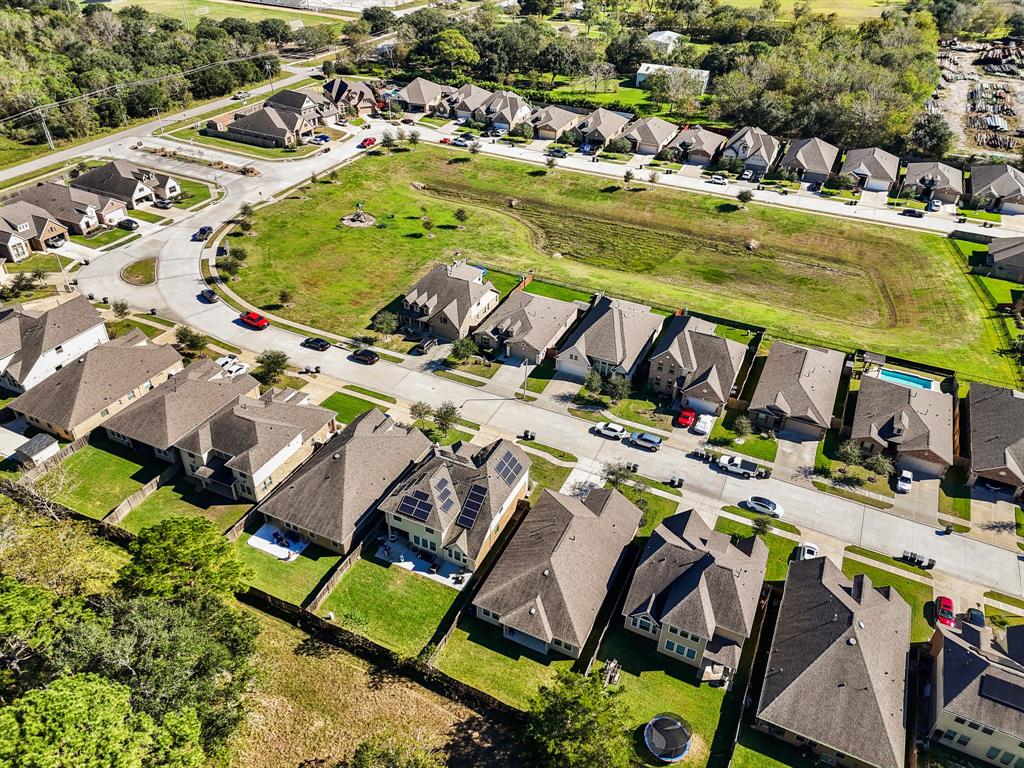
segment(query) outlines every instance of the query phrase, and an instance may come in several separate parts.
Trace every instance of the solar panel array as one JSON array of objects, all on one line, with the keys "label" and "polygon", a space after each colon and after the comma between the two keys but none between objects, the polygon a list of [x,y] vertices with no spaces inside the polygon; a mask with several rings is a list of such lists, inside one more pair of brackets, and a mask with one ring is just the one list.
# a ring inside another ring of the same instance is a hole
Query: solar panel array
[{"label": "solar panel array", "polygon": [[472,528],[482,508],[483,502],[487,492],[486,486],[474,484],[470,488],[458,518],[456,524],[467,529]]},{"label": "solar panel array", "polygon": [[448,482],[447,478],[441,478],[434,486],[435,490],[438,494],[438,500],[442,511],[448,513],[454,504],[454,500],[452,497],[452,492]]},{"label": "solar panel array", "polygon": [[433,506],[428,494],[418,490],[404,497],[398,507],[398,512],[406,515],[420,521],[426,520]]},{"label": "solar panel array", "polygon": [[498,464],[496,470],[500,477],[510,486],[517,480],[523,468],[522,464],[515,457],[510,451],[506,451],[502,458]]},{"label": "solar panel array", "polygon": [[981,696],[1024,713],[1024,688],[1010,681],[986,674],[982,676],[980,690]]}]

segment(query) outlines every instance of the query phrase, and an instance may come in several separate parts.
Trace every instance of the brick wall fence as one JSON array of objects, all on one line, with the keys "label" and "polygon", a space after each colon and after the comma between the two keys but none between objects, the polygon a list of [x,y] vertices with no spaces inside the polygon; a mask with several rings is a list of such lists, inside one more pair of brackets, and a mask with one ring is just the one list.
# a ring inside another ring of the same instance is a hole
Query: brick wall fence
[{"label": "brick wall fence", "polygon": [[103,522],[112,525],[118,525],[134,509],[140,505],[160,487],[167,484],[182,471],[182,466],[176,463],[170,465],[148,483],[125,499],[103,518]]}]

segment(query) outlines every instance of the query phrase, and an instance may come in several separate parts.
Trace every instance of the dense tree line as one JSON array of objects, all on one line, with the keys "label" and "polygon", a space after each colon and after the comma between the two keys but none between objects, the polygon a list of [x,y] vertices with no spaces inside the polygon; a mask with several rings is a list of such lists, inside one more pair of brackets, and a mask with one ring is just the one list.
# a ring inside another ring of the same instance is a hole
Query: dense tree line
[{"label": "dense tree line", "polygon": [[[159,83],[124,88],[99,98],[82,101],[46,112],[53,138],[82,138],[102,128],[120,126],[128,119],[148,117],[193,100],[227,95],[241,85],[261,80],[278,71],[278,59],[269,53],[273,46],[289,39],[291,32],[284,21],[273,18],[256,23],[230,18],[217,22],[205,17],[188,32],[180,19],[157,15],[133,5],[113,13],[103,4],[90,5],[80,12],[76,3],[0,1],[0,110],[0,116],[12,116],[32,107],[74,97],[117,84],[164,76],[173,76]],[[16,140],[43,141],[41,129],[34,118],[2,125],[3,134]],[[183,72],[214,63],[256,55],[268,51],[268,56],[214,66],[188,75]]]}]

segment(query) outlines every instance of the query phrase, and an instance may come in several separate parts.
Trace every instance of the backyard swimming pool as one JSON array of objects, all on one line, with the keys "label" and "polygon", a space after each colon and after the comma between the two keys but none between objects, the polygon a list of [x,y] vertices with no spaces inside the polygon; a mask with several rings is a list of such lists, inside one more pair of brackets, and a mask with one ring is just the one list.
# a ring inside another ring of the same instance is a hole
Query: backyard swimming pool
[{"label": "backyard swimming pool", "polygon": [[931,379],[898,370],[883,368],[878,373],[878,378],[911,387],[930,390],[935,388],[935,382]]}]

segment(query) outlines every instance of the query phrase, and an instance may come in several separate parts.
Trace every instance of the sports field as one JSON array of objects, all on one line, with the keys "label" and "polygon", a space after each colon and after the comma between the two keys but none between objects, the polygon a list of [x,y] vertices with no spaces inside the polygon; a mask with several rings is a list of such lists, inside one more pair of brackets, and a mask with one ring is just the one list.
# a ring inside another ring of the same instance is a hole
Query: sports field
[{"label": "sports field", "polygon": [[[1002,355],[991,311],[967,280],[943,237],[756,205],[743,209],[725,199],[624,184],[563,170],[550,172],[523,164],[419,145],[412,151],[365,157],[341,169],[334,184],[326,179],[256,213],[252,236],[245,238],[250,257],[235,290],[257,305],[276,304],[282,287],[293,292],[292,306],[274,312],[341,334],[362,332],[375,312],[398,298],[432,263],[461,254],[474,262],[519,272],[534,269],[537,276],[765,326],[775,335],[849,350],[858,347],[958,370],[970,377],[1013,383],[1015,371]],[[378,219],[379,227],[358,229],[337,226],[338,218],[354,210],[357,202]],[[470,214],[461,230],[454,214],[460,207]],[[760,244],[752,251],[745,246],[752,238]]]}]

